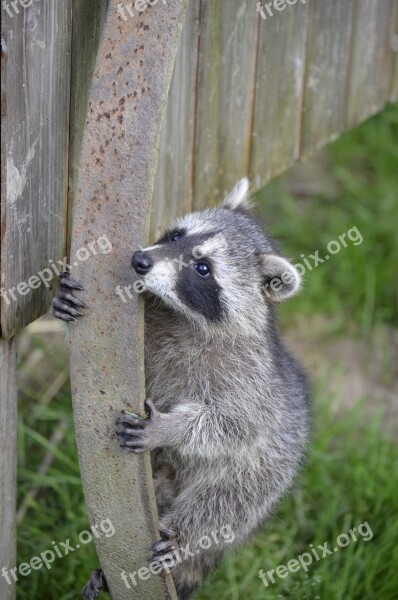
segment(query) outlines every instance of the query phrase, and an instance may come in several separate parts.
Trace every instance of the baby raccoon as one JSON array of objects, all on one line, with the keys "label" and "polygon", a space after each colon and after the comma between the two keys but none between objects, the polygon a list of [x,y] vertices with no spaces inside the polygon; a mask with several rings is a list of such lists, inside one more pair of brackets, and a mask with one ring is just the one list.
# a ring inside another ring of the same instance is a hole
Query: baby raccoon
[{"label": "baby raccoon", "polygon": [[[220,207],[195,212],[179,219],[155,245],[135,252],[131,261],[145,295],[145,336],[148,419],[142,420],[124,411],[116,429],[125,449],[135,453],[151,451],[162,538],[153,545],[153,561],[164,569],[170,568],[180,600],[186,600],[201,583],[206,573],[217,565],[227,548],[242,544],[270,515],[277,501],[289,488],[302,460],[309,429],[308,386],[302,368],[284,347],[275,325],[275,304],[295,295],[300,285],[300,276],[294,267],[276,251],[275,246],[252,216],[247,198],[249,181],[241,179]],[[77,316],[71,291],[78,283],[64,277],[54,303],[54,316],[68,320]],[[86,598],[93,598],[107,585],[101,572],[97,570],[84,592]],[[205,550],[200,542],[207,539]]]}]

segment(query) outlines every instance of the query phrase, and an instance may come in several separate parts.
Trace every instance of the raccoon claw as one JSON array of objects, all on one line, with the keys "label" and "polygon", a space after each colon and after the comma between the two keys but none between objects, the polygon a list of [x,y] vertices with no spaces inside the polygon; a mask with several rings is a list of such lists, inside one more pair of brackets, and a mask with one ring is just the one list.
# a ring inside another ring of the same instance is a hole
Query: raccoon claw
[{"label": "raccoon claw", "polygon": [[80,283],[73,279],[71,279],[68,272],[65,272],[60,275],[61,280],[60,284],[52,301],[52,312],[53,316],[67,322],[77,322],[76,317],[82,316],[82,314],[76,307],[81,308],[85,308],[86,304],[81,300],[73,295],[72,290],[84,290]]},{"label": "raccoon claw", "polygon": [[83,287],[79,282],[75,280],[70,277],[70,272],[66,271],[60,274],[61,284],[61,285],[65,286],[68,289],[74,289],[78,290],[83,291]]},{"label": "raccoon claw", "polygon": [[[176,543],[171,539],[163,539],[162,539],[154,543],[151,548],[153,552],[151,559],[151,562],[158,563],[164,569],[169,569],[173,567],[177,564],[177,556],[178,558]],[[162,536],[162,530],[161,533]]]},{"label": "raccoon claw", "polygon": [[62,320],[66,322],[72,322],[77,323],[77,319],[76,318],[72,316],[58,311],[53,309],[52,313],[55,318]]},{"label": "raccoon claw", "polygon": [[160,421],[160,414],[155,407],[151,400],[146,400],[145,406],[148,417],[141,417],[133,413],[123,410],[121,412],[122,418],[117,420],[116,424],[117,428],[116,433],[122,442],[119,446],[133,453],[138,453],[153,449],[159,445],[156,438],[157,430],[156,428]]},{"label": "raccoon claw", "polygon": [[54,309],[54,312],[59,312],[61,311],[66,313],[74,317],[79,316],[83,314],[74,308],[68,303],[68,304],[59,299],[61,295],[62,294],[58,294],[53,300],[52,305]]},{"label": "raccoon claw", "polygon": [[98,596],[101,591],[110,592],[105,578],[102,569],[97,569],[91,573],[90,579],[82,590],[82,596],[83,600],[95,600]]},{"label": "raccoon claw", "polygon": [[127,415],[122,411],[123,418],[127,420],[123,421],[119,419],[116,424],[117,426],[116,434],[120,439],[121,442],[120,447],[134,453],[139,453],[147,450],[144,438],[144,427],[143,423],[147,420],[137,416]]}]

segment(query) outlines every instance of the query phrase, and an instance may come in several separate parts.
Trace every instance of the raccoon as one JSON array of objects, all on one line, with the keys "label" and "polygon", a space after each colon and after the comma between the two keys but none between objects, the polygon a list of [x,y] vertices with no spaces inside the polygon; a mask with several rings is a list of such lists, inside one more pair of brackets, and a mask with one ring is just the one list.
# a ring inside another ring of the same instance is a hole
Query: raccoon
[{"label": "raccoon", "polygon": [[[179,599],[186,600],[201,584],[208,571],[217,565],[227,549],[243,544],[271,514],[278,500],[289,488],[305,454],[309,431],[309,388],[304,370],[284,346],[276,326],[275,305],[299,292],[300,275],[292,264],[280,255],[275,244],[265,233],[253,215],[248,195],[249,183],[245,177],[236,185],[220,207],[194,212],[179,219],[154,245],[134,252],[132,265],[137,277],[137,287],[145,296],[146,408],[148,417],[144,421],[124,410],[116,426],[123,448],[134,453],[150,451],[161,527],[160,538],[152,547],[154,564],[171,571]],[[54,316],[73,321],[83,303],[74,303],[72,289],[79,289],[79,284],[65,276],[53,304]],[[102,572],[96,571],[82,596],[94,599],[106,585]]]}]

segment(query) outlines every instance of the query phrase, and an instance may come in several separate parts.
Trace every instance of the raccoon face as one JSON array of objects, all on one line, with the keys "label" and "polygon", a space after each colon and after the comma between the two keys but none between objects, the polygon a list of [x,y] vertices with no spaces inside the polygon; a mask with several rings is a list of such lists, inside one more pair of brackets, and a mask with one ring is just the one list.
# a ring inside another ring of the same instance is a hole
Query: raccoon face
[{"label": "raccoon face", "polygon": [[259,326],[259,321],[264,322],[269,304],[284,300],[296,293],[300,284],[300,276],[294,267],[285,259],[276,254],[272,243],[252,216],[247,198],[249,184],[247,179],[241,179],[219,208],[207,209],[189,214],[181,218],[152,246],[135,252],[132,258],[132,265],[142,283],[144,290],[159,297],[170,307],[202,325],[228,323],[236,327]]}]

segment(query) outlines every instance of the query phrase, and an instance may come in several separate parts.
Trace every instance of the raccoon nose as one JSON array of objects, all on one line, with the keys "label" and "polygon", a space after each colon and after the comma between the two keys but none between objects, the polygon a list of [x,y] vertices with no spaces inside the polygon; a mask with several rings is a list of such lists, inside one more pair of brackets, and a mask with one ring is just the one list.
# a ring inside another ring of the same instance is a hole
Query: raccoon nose
[{"label": "raccoon nose", "polygon": [[131,264],[136,272],[143,275],[149,272],[153,265],[153,262],[149,255],[141,251],[136,251],[133,255]]}]

